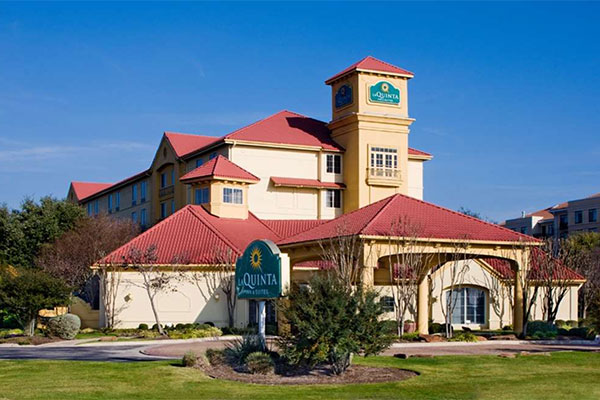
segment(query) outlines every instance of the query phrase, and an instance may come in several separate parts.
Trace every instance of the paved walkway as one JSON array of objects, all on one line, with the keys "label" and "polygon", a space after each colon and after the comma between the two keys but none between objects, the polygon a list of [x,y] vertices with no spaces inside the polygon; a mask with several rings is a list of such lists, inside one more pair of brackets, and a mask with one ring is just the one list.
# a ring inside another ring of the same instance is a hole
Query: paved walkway
[{"label": "paved walkway", "polygon": [[[124,362],[129,361],[148,361],[180,358],[187,351],[203,352],[209,348],[223,348],[235,338],[230,337],[218,340],[210,339],[164,340],[159,343],[155,341],[115,342],[66,341],[35,346],[0,345],[0,359],[49,359]],[[472,355],[531,352],[578,351],[591,351],[600,352],[600,345],[591,343],[586,344],[578,343],[536,343],[521,341],[512,342],[508,341],[491,341],[475,343],[437,343],[427,344],[415,343],[397,344],[385,351],[384,355],[394,355],[400,353],[412,356],[416,355],[427,356],[454,355]]]}]

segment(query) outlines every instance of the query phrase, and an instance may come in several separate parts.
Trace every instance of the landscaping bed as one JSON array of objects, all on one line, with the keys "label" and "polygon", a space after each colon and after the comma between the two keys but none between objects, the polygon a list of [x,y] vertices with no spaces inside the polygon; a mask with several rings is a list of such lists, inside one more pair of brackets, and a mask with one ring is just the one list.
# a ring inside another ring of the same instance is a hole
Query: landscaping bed
[{"label": "landscaping bed", "polygon": [[240,369],[237,370],[225,364],[211,366],[202,369],[207,375],[213,378],[244,382],[249,383],[272,385],[297,385],[330,384],[375,383],[392,382],[406,380],[418,375],[416,372],[399,368],[389,367],[380,367],[360,365],[354,365],[349,368],[341,375],[333,375],[328,367],[324,366],[310,370],[305,370],[287,371],[283,373],[252,374]]}]

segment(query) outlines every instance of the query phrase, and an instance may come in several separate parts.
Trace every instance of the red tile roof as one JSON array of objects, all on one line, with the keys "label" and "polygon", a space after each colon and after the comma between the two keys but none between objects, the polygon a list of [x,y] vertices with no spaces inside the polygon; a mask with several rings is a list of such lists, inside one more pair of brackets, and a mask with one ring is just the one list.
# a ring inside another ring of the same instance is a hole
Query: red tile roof
[{"label": "red tile roof", "polygon": [[248,219],[237,219],[219,218],[208,213],[202,206],[188,205],[157,224],[100,260],[97,264],[119,264],[127,262],[132,250],[145,251],[153,245],[156,250],[156,258],[152,263],[164,265],[176,263],[187,264],[208,264],[218,262],[214,255],[226,249],[230,249],[239,255],[252,240],[261,239],[277,240],[279,237],[254,215],[250,213]]},{"label": "red tile roof", "polygon": [[389,73],[396,75],[400,75],[411,78],[415,75],[411,72],[380,60],[370,56],[368,56],[353,64],[325,81],[326,85],[337,79],[356,70],[363,71],[369,71]]},{"label": "red tile roof", "polygon": [[282,240],[278,243],[283,245],[324,239],[335,236],[360,234],[365,235],[382,236],[397,235],[393,230],[393,225],[403,218],[407,218],[419,231],[419,236],[426,238],[504,242],[538,242],[535,238],[512,231],[495,224],[490,223],[429,203],[399,194],[384,199],[329,221],[310,230]]},{"label": "red tile roof", "polygon": [[189,172],[179,179],[181,180],[179,181],[186,182],[210,178],[214,178],[237,179],[247,181],[257,182],[261,179],[235,164],[222,155],[218,155],[218,156]]},{"label": "red tile roof", "polygon": [[284,110],[252,124],[237,130],[225,136],[224,139],[245,141],[262,142],[316,147],[334,151],[343,151],[343,148],[334,141],[330,136],[330,132],[325,123],[290,111]]},{"label": "red tile roof", "polygon": [[286,219],[284,220],[281,219],[277,220],[261,220],[266,225],[272,230],[279,236],[283,238],[298,234],[313,228],[326,222],[328,220],[318,220],[314,219],[308,220],[292,220]]},{"label": "red tile roof", "polygon": [[71,184],[75,195],[78,201],[81,201],[111,186],[111,183],[104,183],[84,182],[73,181]]},{"label": "red tile roof", "polygon": [[[544,257],[541,249],[535,248],[534,247],[530,261],[530,269],[528,273],[528,279],[535,280],[540,280],[547,279],[547,271],[542,271],[540,267],[540,257]],[[484,258],[481,260],[486,263],[502,277],[505,279],[514,279],[514,272],[507,260],[496,258]],[[559,261],[559,268],[556,272],[557,280],[580,281],[586,280],[584,277],[575,271],[565,266]]]},{"label": "red tile roof", "polygon": [[198,135],[194,134],[188,134],[172,132],[165,132],[164,134],[176,153],[177,157],[181,158],[190,153],[214,143],[222,139],[219,137]]},{"label": "red tile roof", "polygon": [[432,156],[432,154],[419,150],[412,148],[408,148],[408,154],[411,155],[427,157],[431,158]]},{"label": "red tile roof", "polygon": [[275,186],[293,187],[302,188],[315,188],[319,189],[323,188],[338,189],[343,189],[346,187],[344,184],[332,182],[323,182],[317,179],[292,178],[284,177],[273,177],[272,175],[271,180]]},{"label": "red tile roof", "polygon": [[553,214],[548,211],[551,208],[545,208],[547,209],[540,210],[530,213],[525,216],[529,217],[536,216],[538,217],[542,217],[544,219],[552,219],[554,218]]}]

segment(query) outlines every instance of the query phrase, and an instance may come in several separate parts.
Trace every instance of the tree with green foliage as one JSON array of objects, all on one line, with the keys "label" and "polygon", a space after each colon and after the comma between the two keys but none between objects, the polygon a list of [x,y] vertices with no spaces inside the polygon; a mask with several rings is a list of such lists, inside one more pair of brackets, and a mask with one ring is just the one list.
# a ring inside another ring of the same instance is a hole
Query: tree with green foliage
[{"label": "tree with green foliage", "polygon": [[68,305],[71,289],[61,280],[53,277],[42,271],[29,268],[16,269],[11,267],[5,267],[0,270],[0,308],[14,315],[29,336],[33,336],[39,311],[45,309]]},{"label": "tree with green foliage", "polygon": [[350,365],[353,354],[375,355],[382,351],[390,345],[391,339],[386,330],[385,323],[379,319],[383,312],[381,304],[377,300],[378,295],[374,290],[350,287],[333,272],[322,275],[315,274],[307,286],[292,286],[288,298],[279,302],[278,307],[289,327],[281,333],[279,345],[285,358],[293,365],[313,368],[320,364],[329,364],[333,373],[338,375],[344,372]]},{"label": "tree with green foliage", "polygon": [[20,210],[10,210],[5,206],[0,207],[0,262],[15,266],[30,268],[35,267],[35,259],[38,255],[42,246],[55,240],[65,232],[73,228],[77,222],[86,215],[80,206],[63,200],[59,200],[49,197],[42,197],[38,203],[31,199],[24,199]]}]

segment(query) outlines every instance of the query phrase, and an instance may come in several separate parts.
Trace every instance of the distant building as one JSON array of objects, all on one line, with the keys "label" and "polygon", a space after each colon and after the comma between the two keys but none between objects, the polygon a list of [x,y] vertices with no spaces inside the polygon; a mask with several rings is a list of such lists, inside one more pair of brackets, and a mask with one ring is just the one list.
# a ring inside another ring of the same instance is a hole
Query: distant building
[{"label": "distant building", "polygon": [[587,232],[600,232],[600,221],[598,215],[600,208],[600,192],[582,199],[573,200],[565,202],[528,214],[524,214],[519,218],[510,219],[504,222],[504,226],[519,233],[530,235],[539,238],[553,237],[558,238],[563,238],[576,233]]}]

